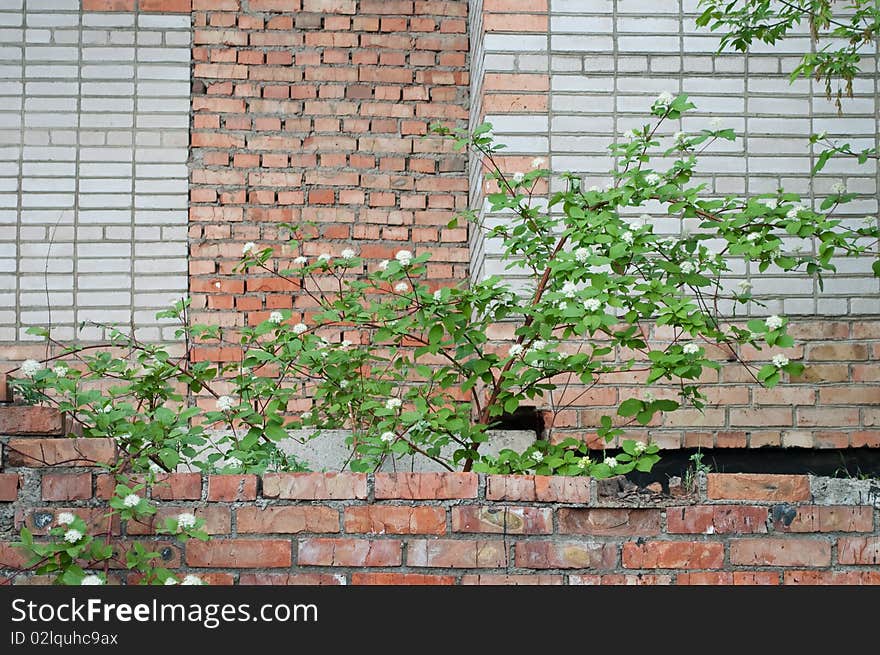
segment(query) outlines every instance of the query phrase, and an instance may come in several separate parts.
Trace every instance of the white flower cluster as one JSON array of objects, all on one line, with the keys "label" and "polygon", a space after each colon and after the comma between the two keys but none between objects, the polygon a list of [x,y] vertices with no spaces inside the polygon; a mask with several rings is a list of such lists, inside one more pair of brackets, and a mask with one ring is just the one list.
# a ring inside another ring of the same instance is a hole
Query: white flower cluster
[{"label": "white flower cluster", "polygon": [[196,525],[196,518],[194,514],[190,513],[182,513],[178,515],[177,520],[178,527],[181,529],[193,529]]},{"label": "white flower cluster", "polygon": [[521,184],[523,181],[525,176],[523,172],[517,172],[513,174],[512,179],[515,184]]},{"label": "white flower cluster", "polygon": [[535,461],[536,463],[540,463],[544,458],[543,454],[540,451],[534,450],[531,455],[531,459]]},{"label": "white flower cluster", "polygon": [[652,185],[656,185],[660,183],[662,179],[660,175],[652,172],[645,176],[645,180],[648,184]]},{"label": "white flower cluster", "polygon": [[385,443],[391,443],[395,441],[396,437],[394,432],[387,431],[380,436],[380,440]]},{"label": "white flower cluster", "polygon": [[36,360],[32,359],[26,359],[21,365],[20,369],[23,374],[28,377],[34,377],[37,373],[43,369],[41,363]]},{"label": "white flower cluster", "polygon": [[586,310],[590,312],[595,312],[599,310],[602,306],[601,301],[597,298],[587,298],[583,304]]},{"label": "white flower cluster", "polygon": [[73,523],[77,517],[73,513],[67,512],[60,512],[56,518],[56,523],[60,525],[69,525]]},{"label": "white flower cluster", "polygon": [[618,463],[615,457],[606,457],[603,463],[609,467],[609,468],[614,469],[618,464]]},{"label": "white flower cluster", "polygon": [[305,265],[308,261],[307,257],[301,255],[299,256],[298,256],[293,259],[293,263],[300,266]]},{"label": "white flower cluster", "polygon": [[52,368],[52,372],[59,378],[66,377],[69,371],[68,367],[62,364],[59,364]]},{"label": "white flower cluster", "polygon": [[689,355],[694,355],[699,352],[700,348],[697,344],[693,343],[688,343],[683,346],[682,350],[684,354]]},{"label": "white flower cluster", "polygon": [[776,330],[782,327],[784,322],[780,316],[776,315],[771,315],[765,319],[765,326],[770,330]]},{"label": "white flower cluster", "polygon": [[405,267],[410,265],[413,255],[411,251],[405,250],[401,250],[396,253],[395,258],[399,263],[400,265]]},{"label": "white flower cluster", "polygon": [[683,261],[680,265],[681,272],[686,275],[695,272],[696,268],[695,263],[688,261]]},{"label": "white flower cluster", "polygon": [[667,107],[674,101],[674,97],[669,91],[665,91],[659,94],[655,102],[656,105]]},{"label": "white flower cluster", "polygon": [[832,185],[831,189],[832,193],[839,195],[847,193],[847,187],[845,183],[839,182]]},{"label": "white flower cluster", "polygon": [[298,335],[302,334],[308,330],[308,326],[301,322],[296,324],[292,328],[293,332]]},{"label": "white flower cluster", "polygon": [[205,584],[202,579],[195,575],[190,574],[185,576],[183,580],[180,584],[183,585],[194,586],[203,585]]},{"label": "white flower cluster", "polygon": [[223,412],[231,410],[235,405],[235,401],[232,397],[225,395],[218,397],[216,401],[216,406],[217,410]]},{"label": "white flower cluster", "polygon": [[574,256],[576,260],[580,263],[586,263],[588,259],[593,255],[590,249],[585,247],[579,247],[574,252]]},{"label": "white flower cluster", "polygon": [[547,163],[546,159],[541,157],[537,157],[532,160],[531,165],[533,169],[542,169],[546,167]]},{"label": "white flower cluster", "polygon": [[779,353],[781,354],[774,355],[771,360],[773,365],[780,369],[784,367],[789,364],[789,358],[783,354]]},{"label": "white flower cluster", "polygon": [[400,282],[394,286],[394,290],[399,293],[406,293],[409,289],[409,285],[404,282]]},{"label": "white flower cluster", "polygon": [[104,581],[100,576],[93,574],[88,574],[83,577],[79,585],[86,586],[97,586],[104,585]]},{"label": "white flower cluster", "polygon": [[66,531],[63,536],[64,540],[69,543],[73,544],[79,541],[83,536],[82,532],[76,529],[71,528]]},{"label": "white flower cluster", "polygon": [[577,286],[574,282],[570,281],[566,281],[563,285],[561,292],[564,295],[570,298],[576,296],[578,291]]},{"label": "white flower cluster", "polygon": [[508,351],[508,357],[516,357],[522,354],[525,348],[520,344],[513,344]]},{"label": "white flower cluster", "polygon": [[804,205],[800,204],[795,204],[790,208],[786,214],[787,219],[798,219],[799,213],[808,209]]},{"label": "white flower cluster", "polygon": [[396,410],[402,406],[402,400],[398,398],[389,398],[385,404],[385,408],[389,410]]},{"label": "white flower cluster", "polygon": [[355,250],[348,248],[350,249],[344,249],[341,253],[341,257],[344,259],[350,259],[355,258],[356,254]]},{"label": "white flower cluster", "polygon": [[270,313],[268,320],[270,322],[277,325],[283,322],[283,316],[281,312],[277,311],[274,311]]},{"label": "white flower cluster", "polygon": [[126,495],[123,501],[123,506],[130,508],[136,507],[141,501],[141,498],[138,494],[133,493]]},{"label": "white flower cluster", "polygon": [[587,456],[586,456],[579,459],[577,466],[582,470],[588,468],[592,464],[592,460]]},{"label": "white flower cluster", "polygon": [[636,441],[633,447],[634,451],[637,455],[643,454],[647,449],[647,444],[640,441]]},{"label": "white flower cluster", "polygon": [[249,241],[244,244],[242,248],[242,256],[246,256],[252,252],[256,247],[256,243]]}]

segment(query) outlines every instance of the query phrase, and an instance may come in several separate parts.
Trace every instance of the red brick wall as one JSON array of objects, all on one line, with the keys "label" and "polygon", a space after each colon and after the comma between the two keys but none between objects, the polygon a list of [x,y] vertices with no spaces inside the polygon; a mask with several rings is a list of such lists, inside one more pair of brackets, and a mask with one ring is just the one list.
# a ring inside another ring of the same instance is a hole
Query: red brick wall
[{"label": "red brick wall", "polygon": [[[10,545],[23,523],[40,536],[53,525],[45,521],[63,510],[75,512],[111,533],[123,544],[134,538],[163,553],[163,565],[177,572],[194,573],[216,584],[880,584],[880,498],[867,482],[788,475],[709,474],[692,494],[620,493],[616,478],[602,483],[589,479],[465,474],[361,474],[169,475],[149,489],[159,520],[186,511],[204,518],[211,540],[182,543],[155,536],[152,524],[114,522],[107,526],[105,501],[113,487],[111,479],[88,462],[112,460],[115,448],[109,439],[77,440],[47,436],[40,431],[61,424],[26,416],[37,411],[29,408],[6,418],[2,437],[4,467],[0,477],[0,578],[20,585],[46,582],[21,571],[22,555]],[[113,582],[127,580],[124,570],[111,571]]]},{"label": "red brick wall", "polygon": [[[308,313],[310,300],[293,286],[268,277],[232,273],[245,242],[278,246],[282,269],[288,252],[280,248],[279,223],[316,222],[318,239],[306,248],[306,255],[335,254],[352,245],[374,265],[402,248],[434,253],[428,274],[437,282],[466,278],[468,257],[466,228],[446,228],[454,212],[467,208],[466,159],[451,150],[449,141],[425,136],[429,123],[439,121],[465,126],[468,102],[466,1],[334,0],[227,0],[223,2],[194,1],[190,254],[191,291],[195,320],[231,327],[263,321],[271,309],[292,307]],[[226,359],[233,352],[209,347],[196,352],[196,358]]]}]

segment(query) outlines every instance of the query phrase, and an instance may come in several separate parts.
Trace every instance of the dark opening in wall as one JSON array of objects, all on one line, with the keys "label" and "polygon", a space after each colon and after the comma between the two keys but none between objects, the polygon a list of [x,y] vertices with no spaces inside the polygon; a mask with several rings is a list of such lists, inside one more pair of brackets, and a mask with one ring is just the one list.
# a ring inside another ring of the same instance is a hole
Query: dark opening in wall
[{"label": "dark opening in wall", "polygon": [[862,479],[880,479],[880,450],[865,448],[815,450],[809,449],[775,448],[749,449],[745,448],[725,449],[687,449],[663,451],[660,460],[649,473],[632,472],[626,476],[640,487],[657,481],[666,488],[669,478],[677,476],[684,478],[689,469],[694,469],[693,455],[700,453],[702,465],[709,467],[709,472],[730,473],[812,474],[819,476],[840,477]]},{"label": "dark opening in wall", "polygon": [[503,413],[494,423],[490,425],[490,429],[495,430],[524,430],[533,431],[538,435],[543,434],[545,426],[544,417],[544,413],[540,411],[534,406],[520,406],[512,413]]}]

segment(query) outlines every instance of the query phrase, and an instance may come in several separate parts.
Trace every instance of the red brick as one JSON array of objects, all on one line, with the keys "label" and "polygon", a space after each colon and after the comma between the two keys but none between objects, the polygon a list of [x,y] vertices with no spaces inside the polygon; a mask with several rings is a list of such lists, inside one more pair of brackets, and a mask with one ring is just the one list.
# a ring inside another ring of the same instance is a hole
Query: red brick
[{"label": "red brick", "polygon": [[6,542],[0,541],[0,568],[22,569],[26,566],[29,558],[24,550],[13,545],[14,542]]},{"label": "red brick", "polygon": [[679,573],[676,577],[676,584],[681,585],[779,585],[780,573],[768,571],[740,571],[728,572],[699,572]]},{"label": "red brick", "polygon": [[151,487],[151,498],[158,500],[201,500],[201,490],[202,476],[198,473],[168,473],[157,476],[156,481]]},{"label": "red brick", "polygon": [[560,534],[582,534],[616,536],[627,535],[652,536],[660,533],[660,510],[650,509],[596,509],[562,508],[557,511]]},{"label": "red brick", "polygon": [[708,474],[708,495],[710,499],[774,501],[801,501],[810,499],[809,477],[805,475],[747,474]]},{"label": "red brick", "polygon": [[135,0],[82,0],[82,9],[85,11],[98,11],[102,12],[117,11],[134,11],[135,7]]},{"label": "red brick", "polygon": [[351,473],[267,473],[262,476],[263,488],[262,495],[266,498],[273,498],[303,500],[328,500],[367,499],[367,479],[365,474]]},{"label": "red brick", "polygon": [[622,585],[631,586],[668,585],[672,584],[672,576],[663,574],[650,574],[638,573],[636,574],[607,574],[601,575],[597,574],[575,575],[570,575],[568,585]]},{"label": "red brick", "polygon": [[291,566],[291,541],[284,539],[267,539],[263,540],[241,539],[215,539],[205,542],[190,539],[186,544],[186,562],[188,566],[239,569],[239,568],[274,568]]},{"label": "red brick", "polygon": [[452,499],[477,498],[478,475],[471,473],[376,473],[375,478],[375,495],[377,499],[399,499],[403,500],[422,499]]},{"label": "red brick", "polygon": [[14,398],[14,393],[9,378],[6,373],[0,373],[0,403],[11,403]]},{"label": "red brick", "polygon": [[843,537],[837,540],[837,559],[840,564],[854,564],[873,565],[880,564],[880,537],[876,536],[871,536],[867,537]]},{"label": "red brick", "polygon": [[486,499],[490,500],[540,502],[585,503],[590,502],[590,478],[580,477],[513,475],[489,475],[487,479]]},{"label": "red brick", "polygon": [[515,546],[515,562],[517,567],[537,569],[555,569],[560,568],[583,569],[609,569],[614,568],[617,556],[617,546],[613,543],[556,540],[550,541],[517,542]]},{"label": "red brick", "polygon": [[689,506],[687,507],[671,507],[667,509],[667,532],[674,534],[711,534],[742,533],[767,533],[768,508],[752,506]]},{"label": "red brick", "polygon": [[42,480],[42,499],[46,501],[83,500],[92,498],[92,473],[85,472],[84,473],[44,474]]},{"label": "red brick", "polygon": [[462,576],[461,585],[480,586],[514,586],[563,585],[563,575],[541,574],[513,574],[509,575],[499,574],[472,574]]},{"label": "red brick", "polygon": [[799,533],[826,532],[871,532],[873,528],[873,508],[869,506],[797,506],[795,516],[790,525],[786,527],[781,521],[774,525],[774,529],[778,531]]},{"label": "red brick", "polygon": [[313,586],[336,586],[345,584],[345,577],[341,574],[327,574],[315,573],[299,574],[277,573],[241,573],[238,583],[242,585]]},{"label": "red brick", "polygon": [[829,541],[822,539],[811,539],[753,538],[732,540],[730,544],[730,563],[737,565],[783,566],[828,566],[831,562],[831,545]]},{"label": "red brick", "polygon": [[160,506],[156,513],[139,521],[128,521],[126,527],[127,534],[136,534],[141,535],[154,534],[157,527],[163,528],[168,518],[176,519],[182,513],[193,513],[197,518],[205,521],[203,529],[206,533],[214,535],[221,534],[228,534],[231,529],[231,513],[229,508],[215,505],[208,505],[201,507],[174,507]]},{"label": "red brick", "polygon": [[355,567],[400,566],[402,557],[402,549],[400,540],[377,539],[309,538],[300,540],[299,544],[297,562],[299,566],[351,566]]},{"label": "red brick", "polygon": [[404,585],[408,586],[445,585],[455,585],[455,576],[446,575],[411,574],[397,573],[352,573],[352,585]]},{"label": "red brick", "polygon": [[804,570],[795,571],[788,570],[784,572],[784,585],[880,585],[880,571],[875,570],[869,571],[838,571]]},{"label": "red brick", "polygon": [[371,506],[345,507],[344,520],[345,531],[350,533],[397,534],[443,534],[446,530],[446,512],[444,508],[434,507],[382,506],[373,505]]},{"label": "red brick", "polygon": [[139,7],[140,11],[147,12],[176,13],[189,13],[192,8],[191,0],[139,0]]},{"label": "red brick", "polygon": [[526,507],[468,506],[457,506],[452,508],[452,528],[454,532],[480,533],[527,534],[549,534],[553,532],[552,510],[548,508]]},{"label": "red brick", "polygon": [[256,533],[267,534],[276,533],[285,534],[305,532],[314,533],[332,533],[339,532],[339,515],[337,510],[328,507],[318,506],[273,506],[262,508],[251,506],[247,506],[236,509],[237,527],[239,533]]},{"label": "red brick", "polygon": [[257,481],[257,476],[253,475],[212,475],[208,476],[208,482],[207,501],[235,502],[242,501],[252,501],[256,499]]},{"label": "red brick", "polygon": [[724,553],[724,547],[722,543],[704,542],[672,541],[650,541],[645,543],[629,542],[623,544],[622,559],[623,566],[627,568],[699,569],[723,567]]},{"label": "red brick", "polygon": [[92,466],[98,464],[113,464],[116,458],[116,447],[114,439],[104,438],[64,438],[50,439],[34,438],[23,438],[19,439],[10,439],[6,447],[8,464],[12,466],[28,466],[32,467],[55,466]]},{"label": "red brick", "polygon": [[19,474],[15,473],[0,473],[0,502],[13,502],[17,500],[19,487],[21,482]]},{"label": "red brick", "polygon": [[57,409],[49,407],[18,405],[10,405],[0,405],[0,435],[62,435],[64,431],[64,422],[63,415]]},{"label": "red brick", "polygon": [[407,548],[407,565],[413,567],[472,568],[497,568],[507,566],[507,555],[505,543],[501,541],[439,539],[426,540],[409,540]]},{"label": "red brick", "polygon": [[110,517],[107,508],[67,507],[37,507],[17,509],[15,521],[17,526],[24,524],[36,535],[47,535],[50,529],[57,526],[57,517],[62,512],[70,512],[83,519],[92,533],[104,535],[109,531],[113,534],[120,534],[120,521],[117,513]]}]

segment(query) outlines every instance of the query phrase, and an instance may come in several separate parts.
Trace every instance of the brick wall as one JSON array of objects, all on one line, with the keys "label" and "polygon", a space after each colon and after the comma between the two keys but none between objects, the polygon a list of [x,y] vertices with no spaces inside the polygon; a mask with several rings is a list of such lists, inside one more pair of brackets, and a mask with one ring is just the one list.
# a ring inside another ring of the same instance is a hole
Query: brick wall
[{"label": "brick wall", "polygon": [[[0,406],[3,467],[0,476],[0,581],[34,585],[46,581],[21,572],[22,557],[12,546],[21,524],[44,536],[61,510],[77,513],[124,544],[136,539],[161,553],[162,564],[176,572],[195,573],[214,584],[768,584],[880,584],[880,489],[866,481],[820,478],[803,475],[708,474],[692,493],[673,487],[674,495],[620,488],[617,478],[601,482],[580,478],[428,473],[216,475],[181,473],[166,476],[149,489],[159,519],[189,511],[204,519],[210,541],[181,544],[155,535],[152,523],[107,521],[105,501],[115,485],[94,463],[112,460],[115,448],[111,440],[58,438],[60,415],[42,409]],[[111,569],[112,582],[131,581],[123,570]]]}]

